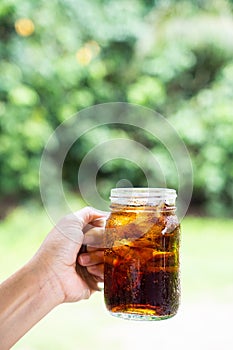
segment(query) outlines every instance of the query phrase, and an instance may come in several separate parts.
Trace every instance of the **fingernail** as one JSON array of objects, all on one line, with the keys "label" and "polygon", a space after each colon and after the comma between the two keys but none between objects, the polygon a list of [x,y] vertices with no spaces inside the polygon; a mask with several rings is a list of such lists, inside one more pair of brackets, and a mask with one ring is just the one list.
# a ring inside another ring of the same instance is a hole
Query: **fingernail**
[{"label": "fingernail", "polygon": [[90,260],[89,256],[85,254],[81,254],[79,257],[79,263],[82,265],[84,265],[90,262]]}]

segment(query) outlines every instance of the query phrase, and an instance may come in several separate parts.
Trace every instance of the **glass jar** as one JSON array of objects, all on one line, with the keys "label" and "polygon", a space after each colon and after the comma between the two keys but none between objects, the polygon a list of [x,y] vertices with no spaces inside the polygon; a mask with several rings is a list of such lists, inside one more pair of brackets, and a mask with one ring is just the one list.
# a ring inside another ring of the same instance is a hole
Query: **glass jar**
[{"label": "glass jar", "polygon": [[112,315],[128,319],[145,320],[160,320],[170,318],[176,314],[179,304],[180,291],[179,266],[180,226],[175,211],[176,191],[172,189],[154,188],[117,188],[111,190],[111,213],[106,225],[104,263],[104,294],[106,307]]}]

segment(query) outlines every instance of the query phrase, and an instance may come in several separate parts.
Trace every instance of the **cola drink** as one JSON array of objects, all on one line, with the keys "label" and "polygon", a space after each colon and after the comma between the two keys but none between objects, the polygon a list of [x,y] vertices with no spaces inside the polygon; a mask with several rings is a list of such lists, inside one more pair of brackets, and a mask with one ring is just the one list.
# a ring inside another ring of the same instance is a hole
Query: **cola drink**
[{"label": "cola drink", "polygon": [[105,303],[108,309],[113,315],[130,319],[159,320],[169,318],[175,315],[178,309],[180,296],[179,259],[180,231],[180,226],[176,216],[174,206],[168,205],[160,202],[159,207],[158,205],[148,206],[138,206],[116,204],[112,206],[112,212],[106,224],[105,240],[104,267],[104,289]]}]

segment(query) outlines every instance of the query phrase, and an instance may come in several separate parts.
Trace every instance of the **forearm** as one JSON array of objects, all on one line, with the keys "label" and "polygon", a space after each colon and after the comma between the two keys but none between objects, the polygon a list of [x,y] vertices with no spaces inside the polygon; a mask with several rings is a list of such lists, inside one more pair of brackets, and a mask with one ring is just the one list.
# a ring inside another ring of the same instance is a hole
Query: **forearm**
[{"label": "forearm", "polygon": [[57,283],[55,279],[47,275],[45,271],[43,274],[43,268],[38,268],[34,262],[30,262],[13,275],[0,286],[0,350],[7,350],[15,344],[30,328],[47,314],[51,310],[60,303],[62,302],[62,295],[58,292]]}]

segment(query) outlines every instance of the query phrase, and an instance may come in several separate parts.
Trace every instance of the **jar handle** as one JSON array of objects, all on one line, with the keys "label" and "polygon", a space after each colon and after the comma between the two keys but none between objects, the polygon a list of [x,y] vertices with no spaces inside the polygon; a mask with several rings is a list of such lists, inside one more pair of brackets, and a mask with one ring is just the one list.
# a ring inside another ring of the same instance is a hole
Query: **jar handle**
[{"label": "jar handle", "polygon": [[97,277],[96,277],[89,273],[86,267],[85,266],[81,266],[78,262],[78,258],[82,253],[86,253],[87,251],[87,247],[86,245],[82,245],[77,256],[76,263],[76,268],[75,266],[76,271],[78,274],[85,282],[91,290],[97,291],[101,291],[101,288],[99,288],[98,283]]}]

